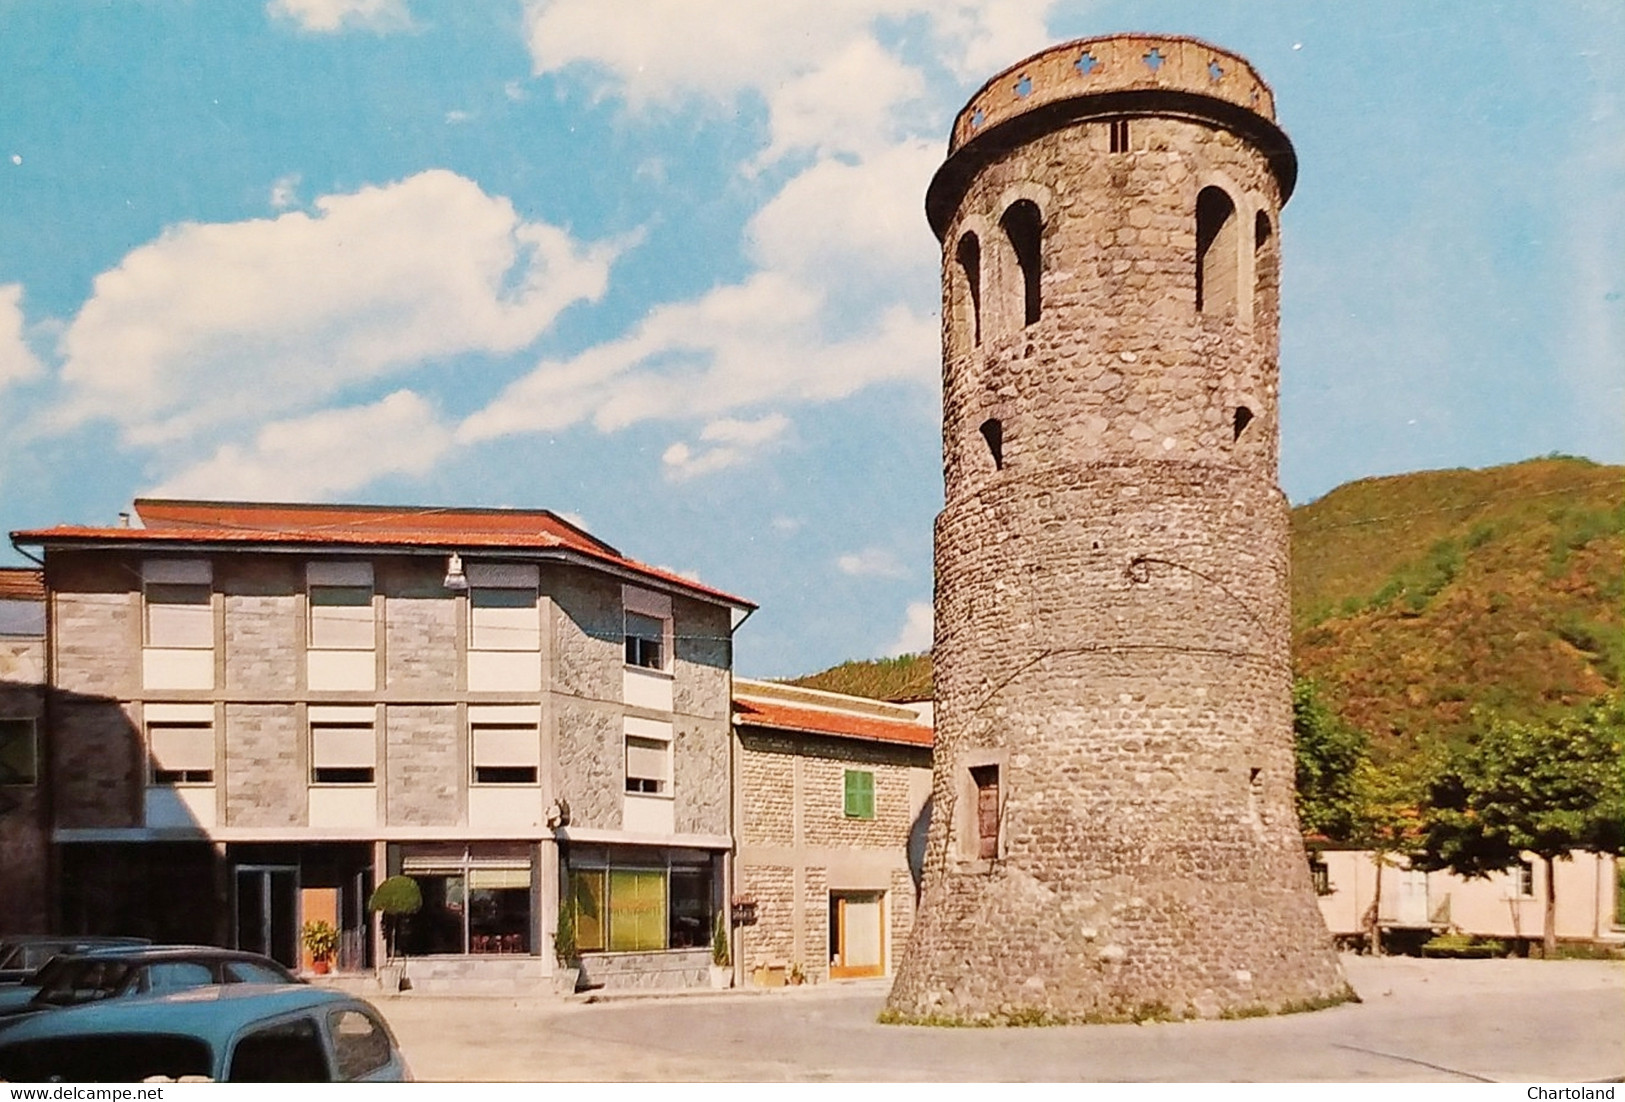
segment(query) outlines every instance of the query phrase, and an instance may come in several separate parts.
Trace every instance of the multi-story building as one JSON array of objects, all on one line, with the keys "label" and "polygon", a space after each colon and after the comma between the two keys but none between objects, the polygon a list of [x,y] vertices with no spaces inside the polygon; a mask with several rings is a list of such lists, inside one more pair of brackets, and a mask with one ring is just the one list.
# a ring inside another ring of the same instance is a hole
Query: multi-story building
[{"label": "multi-story building", "polygon": [[746,981],[778,983],[797,968],[808,981],[888,975],[912,928],[930,799],[933,733],[928,706],[900,705],[772,683],[735,679],[734,721],[738,742],[735,784],[739,893],[756,922],[738,928],[738,955]]},{"label": "multi-story building", "polygon": [[383,877],[404,872],[422,887],[423,909],[402,922],[397,942],[414,983],[503,983],[547,974],[560,896],[577,903],[577,940],[585,953],[617,953],[620,968],[703,982],[713,920],[728,891],[731,632],[751,603],[632,559],[554,514],[542,511],[256,504],[137,500],[135,525],[54,528],[13,533],[14,544],[42,551],[51,635],[47,729],[52,836],[57,856],[56,923],[64,929],[238,945],[295,962],[301,922],[326,917],[344,932],[340,966],[360,967],[377,957],[365,902]]},{"label": "multi-story building", "polygon": [[45,932],[48,922],[46,885],[49,871],[48,808],[42,783],[40,730],[43,713],[46,654],[45,592],[41,572],[32,569],[0,568],[0,856],[0,932]]}]

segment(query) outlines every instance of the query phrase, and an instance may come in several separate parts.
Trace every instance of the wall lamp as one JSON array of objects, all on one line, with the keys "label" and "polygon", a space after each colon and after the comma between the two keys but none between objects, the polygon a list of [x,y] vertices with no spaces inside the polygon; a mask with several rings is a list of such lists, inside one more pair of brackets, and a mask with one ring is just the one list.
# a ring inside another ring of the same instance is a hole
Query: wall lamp
[{"label": "wall lamp", "polygon": [[469,584],[460,555],[453,551],[448,557],[446,573],[442,584],[446,589],[456,591],[465,591],[469,589]]}]

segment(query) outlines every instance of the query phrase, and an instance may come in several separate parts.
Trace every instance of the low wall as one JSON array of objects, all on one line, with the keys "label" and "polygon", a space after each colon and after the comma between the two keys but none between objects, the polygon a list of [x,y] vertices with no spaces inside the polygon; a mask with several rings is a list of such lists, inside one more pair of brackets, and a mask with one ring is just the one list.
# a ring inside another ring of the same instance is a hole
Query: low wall
[{"label": "low wall", "polygon": [[711,955],[709,948],[697,948],[654,952],[600,953],[584,954],[581,959],[581,987],[610,990],[670,990],[709,987],[709,970]]}]

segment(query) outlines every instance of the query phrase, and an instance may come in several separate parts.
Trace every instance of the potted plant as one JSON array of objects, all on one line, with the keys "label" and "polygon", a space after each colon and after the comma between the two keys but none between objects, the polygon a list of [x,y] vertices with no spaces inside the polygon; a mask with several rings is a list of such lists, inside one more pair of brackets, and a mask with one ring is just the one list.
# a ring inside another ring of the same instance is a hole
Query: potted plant
[{"label": "potted plant", "polygon": [[380,971],[380,980],[385,990],[400,990],[404,979],[404,968],[393,963],[396,949],[395,939],[400,918],[417,913],[422,907],[421,889],[415,880],[406,876],[397,875],[385,879],[374,891],[368,902],[368,910],[381,915],[386,941],[387,963]]},{"label": "potted plant", "polygon": [[325,974],[330,971],[332,961],[337,951],[340,938],[339,931],[330,923],[322,919],[315,919],[303,923],[300,934],[302,945],[310,955],[314,973]]},{"label": "potted plant", "polygon": [[554,987],[557,994],[574,994],[580,978],[580,962],[576,936],[575,913],[569,896],[560,899],[553,941],[556,964],[554,975]]},{"label": "potted plant", "polygon": [[727,915],[719,912],[715,920],[711,950],[712,961],[709,971],[711,987],[720,990],[729,988],[732,983],[732,974]]}]

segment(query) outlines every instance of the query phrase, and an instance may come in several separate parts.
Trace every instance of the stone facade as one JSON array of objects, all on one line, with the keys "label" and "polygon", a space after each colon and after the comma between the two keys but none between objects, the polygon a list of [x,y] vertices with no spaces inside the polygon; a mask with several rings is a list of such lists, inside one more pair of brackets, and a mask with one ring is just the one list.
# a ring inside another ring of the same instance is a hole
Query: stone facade
[{"label": "stone facade", "polygon": [[[930,726],[908,707],[773,684],[736,680],[736,813],[739,853],[738,891],[756,904],[756,923],[737,929],[739,969],[747,982],[780,983],[795,965],[811,983],[829,979],[834,972],[855,975],[886,975],[913,922],[918,846],[910,848],[927,814],[931,759]],[[865,959],[849,963],[842,955],[841,930],[830,927],[844,900],[862,906]],[[852,809],[846,801],[848,771],[869,776],[872,804]]]},{"label": "stone facade", "polygon": [[[0,887],[0,932],[45,933],[48,922],[49,826],[46,815],[44,763],[43,759],[46,668],[45,638],[27,622],[36,616],[43,621],[44,596],[42,579],[35,570],[0,568],[0,600],[18,611],[15,619],[0,620],[0,719],[9,735],[25,740],[32,734],[32,754],[17,746],[0,763]],[[21,606],[26,605],[34,611],[26,614]]]},{"label": "stone facade", "polygon": [[1194,40],[1125,35],[1056,46],[994,77],[958,118],[948,160],[932,183],[926,207],[943,244],[945,506],[936,526],[935,670],[938,746],[922,905],[889,1007],[900,1019],[1064,1021],[1276,1011],[1337,1002],[1349,995],[1316,905],[1295,813],[1289,689],[1287,504],[1276,483],[1278,218],[1296,173],[1290,145],[1274,123],[1272,98],[1244,60]]},{"label": "stone facade", "polygon": [[[138,850],[157,877],[213,867],[215,907],[284,890],[263,879],[296,868],[300,911],[340,918],[358,964],[366,955],[365,886],[404,869],[466,879],[454,892],[509,891],[529,873],[529,929],[459,933],[468,954],[524,952],[539,962],[486,978],[551,973],[550,946],[569,846],[580,842],[613,863],[712,852],[718,907],[731,827],[729,698],[732,612],[749,604],[637,565],[549,514],[431,509],[421,531],[411,511],[156,502],[154,516],[183,515],[175,528],[59,529],[17,534],[46,552],[55,696],[47,745],[54,832],[82,884],[53,885],[65,921],[82,926],[104,912],[141,927],[89,932],[136,933],[169,928],[157,909],[166,892],[117,875]],[[671,733],[663,825],[646,814],[633,831],[622,820],[628,794],[626,738],[636,726]],[[657,670],[626,664],[626,601],[665,608],[669,645]],[[474,653],[475,601],[482,585],[497,591],[486,623],[487,644]],[[448,552],[462,538],[472,583],[447,586]],[[324,647],[311,646],[318,606],[331,624],[351,622]],[[149,646],[143,618],[161,616],[176,642]],[[267,543],[213,538],[225,527],[265,530]],[[148,759],[160,736],[184,763]],[[240,917],[222,913],[199,925],[237,931]],[[533,621],[513,595],[532,586],[537,594]],[[538,531],[552,533],[568,553],[534,541]],[[334,760],[317,761],[318,726]],[[428,969],[444,983],[468,968]],[[490,761],[476,761],[478,732],[483,730]],[[634,674],[645,691],[636,701],[626,694]],[[285,546],[290,525],[299,526],[298,547]],[[154,591],[171,603],[154,613]]]}]

